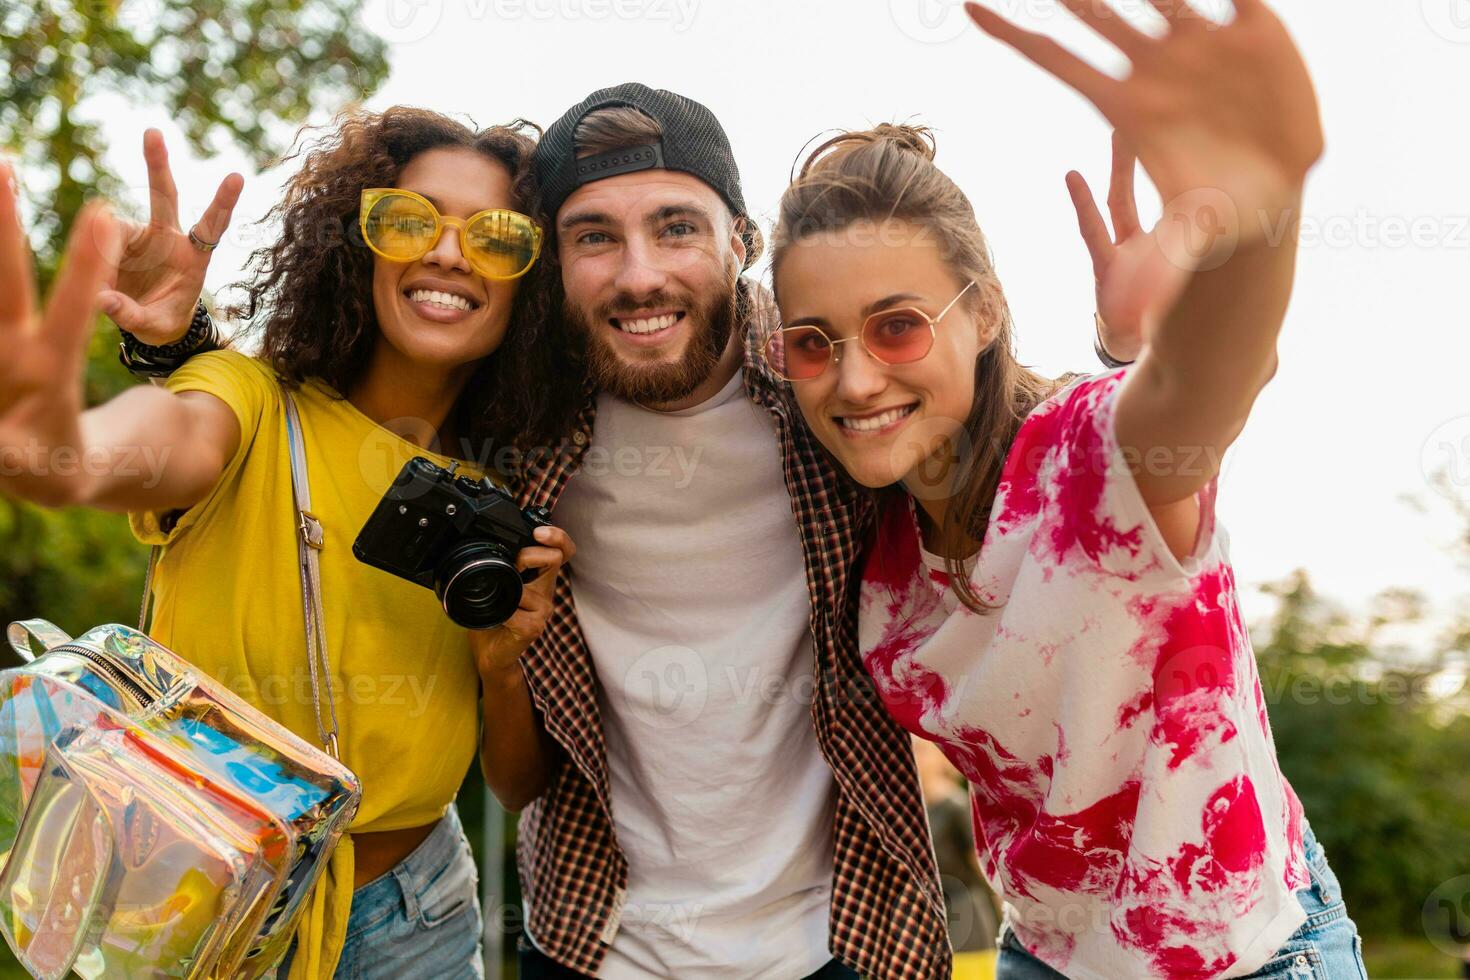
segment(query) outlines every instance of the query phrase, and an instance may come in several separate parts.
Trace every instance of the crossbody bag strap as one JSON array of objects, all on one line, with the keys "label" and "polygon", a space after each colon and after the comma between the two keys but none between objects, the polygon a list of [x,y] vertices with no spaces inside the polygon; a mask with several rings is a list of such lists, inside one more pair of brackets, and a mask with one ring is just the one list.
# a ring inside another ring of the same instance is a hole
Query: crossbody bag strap
[{"label": "crossbody bag strap", "polygon": [[[320,520],[311,512],[311,500],[303,433],[297,405],[288,388],[282,383],[280,387],[284,398],[294,500],[295,504],[298,554],[304,618],[313,695],[313,708],[320,738],[328,754],[339,760],[338,739],[339,732],[325,635],[319,555],[324,543],[324,533]],[[323,721],[321,688],[325,688],[328,717]]]},{"label": "crossbody bag strap", "polygon": [[157,545],[153,545],[150,549],[148,562],[143,589],[137,630],[141,633],[147,633],[152,594],[152,583],[161,548]]},{"label": "crossbody bag strap", "polygon": [[[338,746],[339,733],[326,644],[318,553],[325,543],[322,525],[311,511],[311,502],[302,428],[295,400],[285,385],[280,385],[285,407],[293,493],[295,503],[299,569],[308,658],[312,685],[314,713],[320,740],[328,753],[340,761]],[[138,631],[147,633],[152,594],[152,584],[161,548],[155,545],[150,551],[139,617]],[[324,722],[321,709],[321,687],[326,689],[328,720]]]}]

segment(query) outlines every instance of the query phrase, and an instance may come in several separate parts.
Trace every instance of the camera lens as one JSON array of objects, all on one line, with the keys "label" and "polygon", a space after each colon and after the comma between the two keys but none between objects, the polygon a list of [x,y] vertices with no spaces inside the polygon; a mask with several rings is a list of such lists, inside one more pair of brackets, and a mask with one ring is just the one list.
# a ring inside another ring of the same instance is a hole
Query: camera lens
[{"label": "camera lens", "polygon": [[486,541],[466,541],[453,548],[441,563],[435,575],[435,591],[446,612],[455,623],[469,629],[488,629],[501,625],[516,611],[522,595],[523,585],[512,559],[505,549]]}]

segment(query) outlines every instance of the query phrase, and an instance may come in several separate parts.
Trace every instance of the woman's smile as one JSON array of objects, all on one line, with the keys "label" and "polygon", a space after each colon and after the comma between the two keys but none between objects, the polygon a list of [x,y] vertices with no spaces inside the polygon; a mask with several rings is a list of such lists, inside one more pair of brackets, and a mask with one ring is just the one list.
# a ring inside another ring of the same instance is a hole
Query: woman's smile
[{"label": "woman's smile", "polygon": [[838,429],[847,438],[858,440],[867,440],[895,433],[909,421],[921,406],[916,401],[900,405],[842,414],[832,416]]}]

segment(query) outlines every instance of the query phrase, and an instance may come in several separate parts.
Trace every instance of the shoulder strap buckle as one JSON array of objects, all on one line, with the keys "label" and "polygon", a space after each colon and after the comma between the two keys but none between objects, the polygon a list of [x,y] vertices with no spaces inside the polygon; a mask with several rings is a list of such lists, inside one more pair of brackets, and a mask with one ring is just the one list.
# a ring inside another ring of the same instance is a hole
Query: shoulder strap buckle
[{"label": "shoulder strap buckle", "polygon": [[317,551],[323,550],[324,544],[324,529],[319,519],[309,511],[301,510],[299,514],[299,520],[298,529],[306,545]]}]

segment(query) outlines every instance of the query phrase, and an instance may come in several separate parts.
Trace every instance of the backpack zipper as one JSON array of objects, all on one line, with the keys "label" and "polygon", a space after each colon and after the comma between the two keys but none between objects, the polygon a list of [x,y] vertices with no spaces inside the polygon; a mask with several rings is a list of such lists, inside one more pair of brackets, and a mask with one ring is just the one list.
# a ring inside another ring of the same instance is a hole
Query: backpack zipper
[{"label": "backpack zipper", "polygon": [[50,649],[48,653],[67,653],[85,660],[97,668],[111,680],[131,694],[140,705],[145,708],[151,707],[156,701],[155,697],[118,667],[105,655],[78,644],[66,644]]}]

